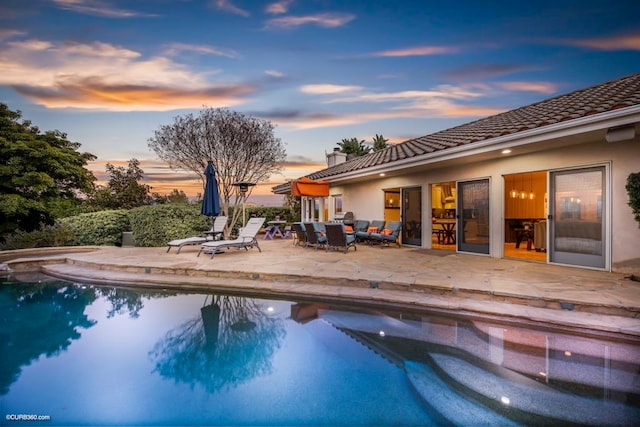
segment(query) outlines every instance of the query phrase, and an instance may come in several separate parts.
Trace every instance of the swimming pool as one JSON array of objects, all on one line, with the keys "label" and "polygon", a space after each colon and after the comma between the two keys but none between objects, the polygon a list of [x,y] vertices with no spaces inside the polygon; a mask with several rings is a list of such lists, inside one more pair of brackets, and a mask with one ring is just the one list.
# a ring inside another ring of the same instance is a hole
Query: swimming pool
[{"label": "swimming pool", "polygon": [[372,310],[318,302],[296,302],[213,294],[194,294],[94,286],[57,281],[38,283],[0,283],[0,406],[3,425],[437,425],[452,423],[459,425],[508,425],[568,422],[598,425],[632,425],[640,416],[640,347],[637,342],[609,337],[580,336],[489,321],[422,312]]}]

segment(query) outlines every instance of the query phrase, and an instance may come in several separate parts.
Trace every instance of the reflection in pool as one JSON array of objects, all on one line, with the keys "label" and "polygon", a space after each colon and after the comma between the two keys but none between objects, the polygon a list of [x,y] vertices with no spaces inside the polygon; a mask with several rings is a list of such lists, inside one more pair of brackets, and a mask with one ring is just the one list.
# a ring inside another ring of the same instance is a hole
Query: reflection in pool
[{"label": "reflection in pool", "polygon": [[[3,424],[20,425],[7,415],[28,414],[50,416],[45,425],[203,425],[519,425],[571,423],[597,425],[633,425],[640,416],[640,344],[635,340],[579,336],[481,320],[412,312],[381,312],[313,302],[292,302],[223,295],[190,294],[93,286],[54,281],[43,283],[0,283],[0,409]],[[39,425],[39,421],[23,421],[29,425]]]}]

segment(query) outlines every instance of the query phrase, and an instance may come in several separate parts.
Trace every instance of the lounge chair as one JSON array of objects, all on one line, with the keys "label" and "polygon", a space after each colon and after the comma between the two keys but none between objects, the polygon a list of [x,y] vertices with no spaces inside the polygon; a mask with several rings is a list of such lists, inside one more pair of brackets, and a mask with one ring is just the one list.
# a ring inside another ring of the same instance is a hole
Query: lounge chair
[{"label": "lounge chair", "polygon": [[386,246],[384,245],[390,246],[391,243],[395,243],[399,246],[398,238],[401,230],[402,224],[400,221],[389,221],[385,228],[381,230],[377,233],[371,233],[369,240],[370,243],[380,242],[382,247]]},{"label": "lounge chair", "polygon": [[349,247],[353,247],[357,251],[355,236],[353,233],[347,233],[344,224],[340,223],[330,223],[325,225],[327,243],[326,246],[327,251],[330,249],[342,250],[347,254]]},{"label": "lounge chair", "polygon": [[208,241],[220,239],[224,231],[225,226],[227,222],[227,216],[216,216],[214,220],[211,230],[207,232],[205,232],[203,236],[197,236],[181,239],[173,240],[168,243],[167,254],[173,246],[178,248],[176,254],[178,254],[183,246],[203,244]]},{"label": "lounge chair", "polygon": [[306,245],[307,240],[306,236],[306,232],[304,228],[304,225],[300,222],[296,222],[292,223],[292,229],[295,234],[294,246],[295,245],[307,246]]},{"label": "lounge chair", "polygon": [[209,241],[202,244],[197,256],[199,256],[203,251],[211,254],[211,259],[220,249],[235,248],[248,250],[250,248],[256,246],[261,253],[256,236],[261,229],[265,221],[265,218],[250,218],[245,227],[241,228],[238,237],[232,240],[227,240]]},{"label": "lounge chair", "polygon": [[326,239],[325,232],[322,225],[316,222],[312,223],[306,222],[304,224],[307,238],[306,247],[312,246],[316,248],[324,246],[326,243]]},{"label": "lounge chair", "polygon": [[369,225],[366,230],[356,231],[355,236],[356,234],[356,240],[359,242],[365,241],[369,241],[372,233],[381,231],[384,227],[386,221],[380,220],[373,220]]}]

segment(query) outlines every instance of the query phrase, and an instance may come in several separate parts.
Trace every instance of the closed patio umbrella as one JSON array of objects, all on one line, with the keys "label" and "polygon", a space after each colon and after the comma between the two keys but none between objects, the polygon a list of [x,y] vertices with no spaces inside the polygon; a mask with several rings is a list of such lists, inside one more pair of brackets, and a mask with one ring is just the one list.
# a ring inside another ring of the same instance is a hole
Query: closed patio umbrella
[{"label": "closed patio umbrella", "polygon": [[205,189],[202,202],[201,214],[212,217],[212,219],[220,214],[220,204],[217,178],[216,180],[215,170],[213,166],[212,161],[208,161],[208,164],[204,172],[205,178]]}]

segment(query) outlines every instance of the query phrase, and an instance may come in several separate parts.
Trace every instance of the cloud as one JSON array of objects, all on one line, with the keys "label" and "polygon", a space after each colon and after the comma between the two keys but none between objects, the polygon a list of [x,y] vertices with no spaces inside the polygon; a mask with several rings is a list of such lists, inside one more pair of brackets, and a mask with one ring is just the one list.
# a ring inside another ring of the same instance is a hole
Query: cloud
[{"label": "cloud", "polygon": [[53,2],[58,8],[72,11],[77,13],[112,18],[152,17],[156,15],[133,11],[131,10],[117,8],[104,1],[96,0],[52,0]]},{"label": "cloud", "polygon": [[410,90],[394,92],[370,93],[362,93],[346,98],[336,98],[331,101],[332,103],[343,102],[378,102],[401,101],[423,99],[447,98],[454,99],[467,100],[483,96],[483,94],[470,88],[463,86],[441,85],[432,90]]},{"label": "cloud", "polygon": [[271,14],[283,14],[288,12],[289,7],[293,1],[294,0],[280,0],[282,1],[277,1],[268,5],[265,9],[265,12]]},{"label": "cloud", "polygon": [[26,34],[24,31],[16,30],[5,28],[1,28],[0,31],[0,41],[2,41],[10,39],[16,37],[22,36]]},{"label": "cloud", "polygon": [[311,158],[299,155],[292,155],[288,156],[283,166],[289,169],[295,169],[299,168],[308,169],[312,169],[317,170],[319,166],[325,165],[312,160]]},{"label": "cloud", "polygon": [[[153,159],[140,158],[140,167],[144,172],[142,183],[152,186],[151,193],[168,194],[174,189],[183,190],[188,197],[194,198],[203,193],[203,182],[198,175],[192,171],[171,169],[167,163]],[[283,173],[273,176],[268,181],[258,184],[253,191],[254,196],[272,196],[271,188],[292,179],[309,174],[325,167],[325,164],[294,156],[283,164]],[[105,167],[107,163],[117,166],[127,167],[129,160],[117,159],[109,159],[89,162],[87,168],[96,175],[98,185],[106,185],[108,178]],[[276,205],[280,205],[282,196],[278,196]],[[266,199],[260,199],[262,203],[271,203]]]},{"label": "cloud", "polygon": [[325,28],[333,28],[343,26],[354,19],[355,19],[355,15],[342,13],[325,13],[321,14],[300,16],[289,16],[271,19],[266,22],[266,28],[275,28],[290,29],[309,24],[313,24]]},{"label": "cloud", "polygon": [[184,108],[193,108],[197,105],[226,106],[232,106],[241,103],[242,96],[254,92],[254,88],[248,85],[239,85],[213,86],[191,89],[181,87],[133,85],[127,84],[110,84],[102,81],[98,78],[89,78],[81,80],[75,80],[67,83],[59,82],[54,87],[42,88],[32,86],[14,85],[16,91],[36,103],[51,108],[74,108],[95,109],[117,111],[166,111]]},{"label": "cloud", "polygon": [[62,43],[30,39],[0,44],[0,85],[10,86],[34,102],[52,108],[87,108],[118,111],[162,111],[206,105],[214,107],[232,106],[243,102],[244,97],[256,91],[254,85],[239,83],[227,84],[210,82],[211,71],[200,73],[191,72],[182,65],[162,57],[143,58],[139,52],[106,43]]},{"label": "cloud", "polygon": [[320,84],[310,84],[308,85],[304,85],[300,87],[300,91],[307,94],[334,94],[360,91],[363,87],[351,85]]},{"label": "cloud", "polygon": [[[504,108],[476,105],[478,101],[494,93],[493,86],[476,84],[460,86],[450,85],[441,85],[429,90],[409,90],[393,92],[371,92],[360,86],[320,85],[305,86],[305,94],[329,96],[325,103],[358,103],[362,105],[354,112],[343,111],[339,113],[318,111],[290,110],[276,110],[256,114],[270,120],[277,121],[279,125],[289,126],[295,129],[307,129],[342,126],[396,119],[424,119],[462,117],[484,117],[504,112]],[[523,90],[527,87],[534,88],[533,84],[528,86],[523,82],[519,82],[513,89]],[[377,110],[372,104],[384,104],[383,110]],[[367,109],[367,103],[372,105]]]},{"label": "cloud", "polygon": [[597,38],[577,40],[572,40],[565,42],[570,45],[585,47],[600,50],[610,51],[623,50],[633,50],[640,51],[640,34],[629,34],[623,35]]},{"label": "cloud", "polygon": [[232,4],[230,0],[215,0],[214,4],[218,9],[234,14],[245,17],[249,17],[250,13],[247,11],[236,6]]},{"label": "cloud", "polygon": [[264,73],[270,77],[277,78],[283,78],[287,76],[282,72],[275,70],[265,70],[265,72]]},{"label": "cloud", "polygon": [[417,47],[412,47],[394,50],[390,50],[378,52],[371,53],[370,56],[379,57],[396,57],[419,56],[426,56],[439,54],[454,53],[460,49],[454,47],[434,46],[419,46]]},{"label": "cloud", "polygon": [[507,90],[512,91],[527,91],[548,94],[556,93],[558,89],[556,84],[549,82],[523,82],[515,81],[513,82],[504,82],[496,83],[496,85]]},{"label": "cloud", "polygon": [[490,78],[529,70],[533,67],[526,65],[519,64],[501,63],[485,64],[479,63],[474,63],[452,70],[447,73],[448,77],[458,80],[472,80]]},{"label": "cloud", "polygon": [[198,45],[182,43],[172,43],[166,46],[166,55],[170,56],[174,56],[183,52],[191,52],[199,54],[208,55],[221,56],[235,59],[241,56],[235,51],[231,49],[224,49],[208,45]]}]

